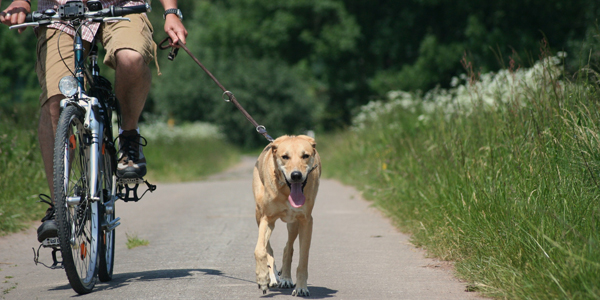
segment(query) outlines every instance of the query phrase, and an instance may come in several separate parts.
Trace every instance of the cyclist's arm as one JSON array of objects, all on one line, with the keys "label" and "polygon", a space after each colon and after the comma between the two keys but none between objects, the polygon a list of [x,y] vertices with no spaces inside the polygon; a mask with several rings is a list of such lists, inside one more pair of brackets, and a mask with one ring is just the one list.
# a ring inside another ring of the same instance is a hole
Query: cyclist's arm
[{"label": "cyclist's arm", "polygon": [[[31,12],[31,5],[28,1],[24,0],[14,0],[4,11],[0,12],[0,22],[8,26],[20,24],[25,22],[25,15]],[[19,33],[26,29],[24,28],[19,29]],[[0,5],[2,1],[0,0]]]},{"label": "cyclist's arm", "polygon": [[[186,39],[188,33],[185,27],[182,23],[178,16],[174,14],[168,14],[165,19],[164,30],[172,40],[171,46],[176,46],[179,39],[184,44],[186,43],[185,39]],[[177,0],[160,0],[162,5],[165,10],[173,8],[177,8]]]}]

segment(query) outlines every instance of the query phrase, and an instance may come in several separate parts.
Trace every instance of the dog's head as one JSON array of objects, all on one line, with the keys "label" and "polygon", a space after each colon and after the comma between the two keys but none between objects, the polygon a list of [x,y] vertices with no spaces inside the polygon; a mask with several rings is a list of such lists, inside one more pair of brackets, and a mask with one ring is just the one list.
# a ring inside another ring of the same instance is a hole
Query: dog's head
[{"label": "dog's head", "polygon": [[317,167],[315,163],[315,158],[317,154],[315,140],[308,136],[301,135],[297,136],[283,136],[276,139],[273,143],[271,148],[277,169],[279,170],[290,190],[290,194],[288,198],[291,205],[296,208],[300,207],[304,205],[305,199],[303,192],[307,180],[310,173]]}]

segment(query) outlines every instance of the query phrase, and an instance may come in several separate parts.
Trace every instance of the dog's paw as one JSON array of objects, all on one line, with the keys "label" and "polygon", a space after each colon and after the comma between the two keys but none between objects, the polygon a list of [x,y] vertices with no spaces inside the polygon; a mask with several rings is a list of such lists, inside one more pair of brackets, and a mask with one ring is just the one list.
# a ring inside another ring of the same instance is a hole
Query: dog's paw
[{"label": "dog's paw", "polygon": [[269,286],[265,284],[261,285],[262,284],[258,284],[258,288],[261,290],[262,290],[263,295],[266,294],[267,294],[268,289],[269,291]]},{"label": "dog's paw", "polygon": [[309,290],[306,288],[297,288],[292,292],[292,296],[307,297],[311,296],[310,295]]},{"label": "dog's paw", "polygon": [[291,278],[281,278],[280,276],[279,280],[280,279],[278,287],[282,289],[290,289],[295,287],[295,285],[292,280]]}]

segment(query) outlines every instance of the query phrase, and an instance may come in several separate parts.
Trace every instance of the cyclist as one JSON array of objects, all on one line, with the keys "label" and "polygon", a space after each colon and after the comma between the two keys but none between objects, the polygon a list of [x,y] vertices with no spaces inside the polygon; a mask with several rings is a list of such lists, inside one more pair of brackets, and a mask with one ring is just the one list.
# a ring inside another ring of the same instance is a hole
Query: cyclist
[{"label": "cyclist", "polygon": [[[156,46],[152,38],[153,28],[145,14],[129,14],[130,22],[94,23],[84,28],[82,36],[85,41],[85,48],[89,50],[94,36],[101,42],[106,52],[104,63],[115,70],[115,93],[121,107],[122,123],[119,129],[119,147],[117,176],[125,178],[142,178],[146,173],[146,161],[142,151],[145,141],[139,134],[138,121],[145,103],[151,84],[151,74],[148,63],[155,58]],[[38,39],[36,71],[42,91],[39,99],[41,108],[38,129],[38,136],[51,196],[40,195],[40,199],[50,205],[38,231],[38,240],[41,242],[50,237],[57,237],[58,228],[54,220],[53,161],[54,141],[60,110],[60,102],[64,97],[58,89],[58,83],[62,77],[70,75],[70,71],[67,66],[74,66],[73,43],[74,30],[61,24],[55,24],[45,27],[36,28],[35,32]],[[164,29],[171,39],[171,46],[176,46],[178,41],[185,43],[187,31],[181,21],[182,13],[177,7],[177,0],[160,0],[165,11],[163,16],[165,20]],[[31,0],[13,0],[11,4],[0,13],[0,22],[9,26],[24,23],[26,14],[31,12]],[[145,0],[101,0],[104,9],[112,5],[125,7],[145,4]],[[57,9],[59,5],[65,4],[68,0],[38,0],[37,10]]]}]

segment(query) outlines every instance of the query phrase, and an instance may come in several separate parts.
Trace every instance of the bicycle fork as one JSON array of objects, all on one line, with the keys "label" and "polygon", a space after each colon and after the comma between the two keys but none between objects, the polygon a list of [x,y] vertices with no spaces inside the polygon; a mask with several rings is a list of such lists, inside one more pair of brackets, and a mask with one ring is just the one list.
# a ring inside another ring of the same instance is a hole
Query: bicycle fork
[{"label": "bicycle fork", "polygon": [[[89,130],[91,134],[90,141],[90,158],[88,174],[89,182],[89,197],[90,201],[96,201],[103,206],[102,213],[100,216],[100,225],[105,232],[110,232],[120,225],[120,217],[109,221],[103,216],[112,214],[116,198],[112,190],[110,194],[111,199],[102,199],[104,195],[102,190],[101,181],[105,176],[109,176],[113,177],[113,174],[104,174],[105,170],[100,168],[100,161],[104,163],[102,150],[103,148],[103,140],[104,126],[103,122],[98,121],[102,116],[102,109],[98,99],[94,97],[89,97],[89,107],[86,111],[84,127]],[[114,190],[114,181],[112,177],[110,180],[113,181],[113,190]]]}]

